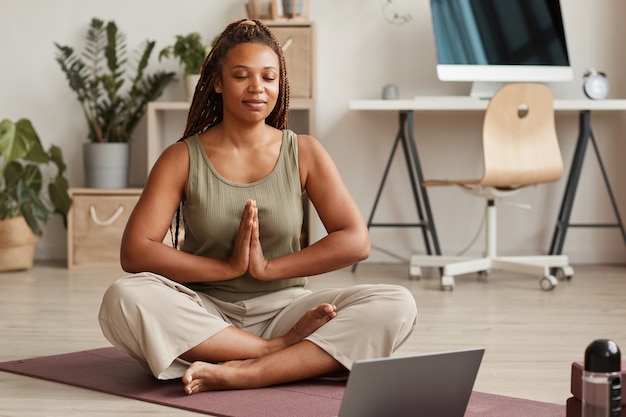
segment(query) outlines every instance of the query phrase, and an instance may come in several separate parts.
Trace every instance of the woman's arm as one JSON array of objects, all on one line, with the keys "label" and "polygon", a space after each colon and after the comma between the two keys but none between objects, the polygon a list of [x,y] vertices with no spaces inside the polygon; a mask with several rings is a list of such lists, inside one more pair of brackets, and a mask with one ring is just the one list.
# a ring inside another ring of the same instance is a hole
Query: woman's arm
[{"label": "woman's arm", "polygon": [[298,136],[300,174],[302,186],[316,210],[328,234],[324,238],[296,253],[270,259],[264,259],[258,238],[258,221],[253,221],[250,273],[259,280],[272,280],[320,274],[351,265],[368,257],[370,252],[370,243],[368,230],[359,208],[353,200],[329,154],[315,138],[305,135]]},{"label": "woman's arm", "polygon": [[128,221],[122,239],[120,255],[122,268],[128,272],[151,272],[162,275],[179,282],[192,282],[221,280],[239,277],[248,270],[249,256],[249,245],[255,208],[250,201],[244,211],[231,258],[224,260],[207,258],[185,253],[162,243],[178,206],[184,197],[189,173],[189,157],[186,143],[175,143],[165,150],[153,167],[143,191]]}]

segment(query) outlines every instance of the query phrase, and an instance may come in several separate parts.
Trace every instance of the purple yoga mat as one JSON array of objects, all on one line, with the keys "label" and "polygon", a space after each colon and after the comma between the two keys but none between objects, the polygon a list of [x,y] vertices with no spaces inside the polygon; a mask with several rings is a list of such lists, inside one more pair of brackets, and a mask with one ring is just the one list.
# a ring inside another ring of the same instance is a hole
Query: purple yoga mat
[{"label": "purple yoga mat", "polygon": [[[126,354],[114,348],[102,348],[93,350],[0,363],[0,370],[134,399],[222,417],[332,417],[338,414],[345,387],[344,382],[317,381],[307,381],[251,390],[204,392],[189,396],[184,394],[181,380],[160,381],[148,375],[138,363]],[[565,406],[477,392],[473,392],[465,417],[538,417],[565,417]]]},{"label": "purple yoga mat", "polygon": [[104,348],[93,350],[0,363],[0,370],[71,385],[125,397],[217,416],[232,417],[281,417],[336,416],[338,412],[346,383],[320,381],[310,381],[252,390],[204,392],[190,396],[185,394],[181,380],[160,381],[147,374],[139,364],[127,354],[114,348]]}]

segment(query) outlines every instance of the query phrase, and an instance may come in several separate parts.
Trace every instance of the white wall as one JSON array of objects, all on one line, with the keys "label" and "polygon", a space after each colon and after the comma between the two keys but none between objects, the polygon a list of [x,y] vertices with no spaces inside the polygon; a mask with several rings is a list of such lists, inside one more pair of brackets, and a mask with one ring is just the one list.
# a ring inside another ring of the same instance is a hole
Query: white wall
[{"label": "white wall", "polygon": [[[410,13],[414,19],[403,25],[388,24],[383,15],[384,0],[311,0],[311,17],[317,28],[317,85],[316,134],[333,156],[364,216],[368,216],[397,126],[397,114],[349,111],[348,102],[352,99],[379,98],[383,84],[397,83],[404,98],[420,95],[467,94],[468,83],[446,83],[437,81],[428,0],[394,0],[393,4],[398,14]],[[62,146],[68,166],[71,186],[83,185],[81,148],[87,130],[77,102],[54,58],[54,43],[79,45],[91,16],[115,20],[128,36],[129,47],[149,38],[157,41],[157,50],[170,43],[175,35],[197,30],[209,39],[231,21],[243,17],[245,0],[106,0],[0,0],[0,75],[0,118],[30,117],[44,142]],[[562,0],[566,33],[576,81],[554,87],[555,97],[583,98],[579,82],[587,68],[594,67],[607,72],[612,84],[611,98],[626,98],[626,85],[621,68],[625,64],[623,40],[626,32],[620,19],[626,14],[626,3],[613,0]],[[480,177],[480,114],[430,113],[416,116],[417,138],[426,177]],[[542,253],[548,248],[565,182],[525,190],[514,201],[533,204],[530,211],[503,206],[500,211],[500,253]],[[432,189],[431,200],[443,252],[456,253],[470,242],[482,220],[483,202],[451,188]],[[626,174],[624,117],[620,113],[593,114],[593,126],[622,216],[626,219],[626,191],[620,179]],[[626,262],[626,249],[617,230],[577,229],[569,231],[564,250],[576,262]],[[572,218],[578,222],[614,221],[596,162],[588,153]],[[376,216],[377,220],[412,221],[416,218],[402,161],[398,160]],[[394,261],[425,249],[416,229],[388,230],[372,229],[373,260]],[[65,258],[65,231],[57,218],[48,227],[38,246],[37,258]],[[557,128],[567,169],[570,163],[577,131],[577,113],[559,114]],[[133,184],[140,186],[144,179],[145,126],[141,126],[133,143]],[[163,99],[182,99],[182,89],[178,82],[170,87]],[[482,249],[480,237],[469,253],[479,253]],[[160,64],[177,71],[176,63],[171,61]],[[153,66],[158,65],[155,53]]]}]

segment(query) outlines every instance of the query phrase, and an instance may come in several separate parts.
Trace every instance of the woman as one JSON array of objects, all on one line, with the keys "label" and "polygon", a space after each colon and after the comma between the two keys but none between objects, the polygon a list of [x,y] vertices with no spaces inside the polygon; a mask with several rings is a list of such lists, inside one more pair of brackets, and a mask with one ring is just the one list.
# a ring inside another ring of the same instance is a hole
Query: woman
[{"label": "woman", "polygon": [[[342,268],[366,258],[370,249],[368,231],[331,158],[315,138],[286,130],[289,92],[282,49],[268,28],[259,21],[243,20],[227,26],[204,63],[191,107],[183,139],[167,148],[155,164],[125,230],[121,248],[121,265],[130,274],[114,283],[105,293],[99,317],[103,333],[114,345],[128,352],[159,379],[181,378],[187,395],[206,390],[253,388],[304,379],[345,374],[355,360],[391,355],[407,338],[415,327],[417,313],[413,297],[404,287],[386,285],[366,285],[312,292],[306,289],[307,277]],[[323,239],[300,251],[299,240],[303,217],[302,196],[306,191],[328,233]],[[185,235],[181,251],[162,243],[173,216],[182,205]]]}]

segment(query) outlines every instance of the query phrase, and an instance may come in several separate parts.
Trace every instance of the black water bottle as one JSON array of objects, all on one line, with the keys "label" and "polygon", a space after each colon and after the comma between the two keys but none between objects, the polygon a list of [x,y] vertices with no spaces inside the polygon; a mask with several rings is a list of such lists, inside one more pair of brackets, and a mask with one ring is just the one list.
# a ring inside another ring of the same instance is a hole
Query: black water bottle
[{"label": "black water bottle", "polygon": [[621,356],[619,348],[614,341],[606,339],[600,339],[592,342],[585,350],[584,371],[582,379],[582,417],[620,417],[621,409]]}]

